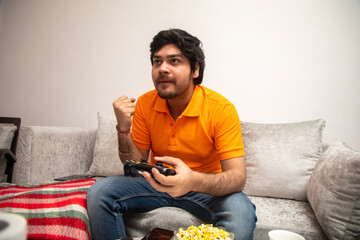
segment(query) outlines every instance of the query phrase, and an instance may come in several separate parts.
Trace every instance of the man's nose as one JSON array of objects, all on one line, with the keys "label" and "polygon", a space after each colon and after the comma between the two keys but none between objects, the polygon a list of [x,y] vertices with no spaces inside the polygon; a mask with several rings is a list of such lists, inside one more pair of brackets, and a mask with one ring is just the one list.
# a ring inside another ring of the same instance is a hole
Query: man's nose
[{"label": "man's nose", "polygon": [[167,63],[165,62],[167,61],[163,61],[161,64],[160,68],[159,68],[161,73],[169,73],[169,67]]}]

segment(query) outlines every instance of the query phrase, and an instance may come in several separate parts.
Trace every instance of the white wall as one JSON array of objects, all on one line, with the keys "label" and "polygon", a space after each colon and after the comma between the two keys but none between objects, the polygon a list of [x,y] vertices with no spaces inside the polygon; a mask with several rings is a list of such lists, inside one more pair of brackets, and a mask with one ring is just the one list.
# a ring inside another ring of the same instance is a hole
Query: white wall
[{"label": "white wall", "polygon": [[243,121],[276,123],[301,121],[322,118],[327,121],[324,140],[331,143],[337,140],[342,140],[360,151],[360,0],[231,0],[226,1],[192,0],[173,1],[167,0],[109,0],[105,1],[87,0],[1,0],[0,5],[0,69],[0,116],[21,116],[24,125],[53,125],[97,128],[96,111],[112,112],[112,101],[121,95],[137,96],[153,88],[150,74],[149,43],[158,31],[174,27],[182,28],[199,37],[203,41],[207,63],[203,85],[218,91],[234,102]]}]

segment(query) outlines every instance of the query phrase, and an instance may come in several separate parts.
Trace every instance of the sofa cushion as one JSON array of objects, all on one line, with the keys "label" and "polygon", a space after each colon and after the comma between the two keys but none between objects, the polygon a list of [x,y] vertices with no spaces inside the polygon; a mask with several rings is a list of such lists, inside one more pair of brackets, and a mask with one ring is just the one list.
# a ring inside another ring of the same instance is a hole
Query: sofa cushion
[{"label": "sofa cushion", "polygon": [[14,167],[14,183],[21,184],[27,183],[36,184],[52,181],[55,178],[78,174],[83,174],[88,171],[92,161],[95,141],[95,129],[90,129],[70,127],[38,126],[26,126],[20,128],[17,152],[17,161]]},{"label": "sofa cushion", "polygon": [[258,219],[254,233],[254,239],[269,239],[268,233],[270,230],[281,229],[291,231],[300,234],[307,240],[316,240],[327,239],[315,217],[313,210],[308,202],[287,199],[283,199],[264,197],[249,196],[249,198],[256,206],[256,214]]},{"label": "sofa cushion", "polygon": [[322,134],[325,123],[325,120],[314,120],[294,123],[278,124],[269,124],[242,122],[242,131],[245,150],[245,161],[247,172],[247,180],[244,191],[247,195],[292,199],[305,201],[307,199],[306,194],[307,185],[312,171],[322,152]]},{"label": "sofa cushion", "polygon": [[180,208],[174,207],[164,207],[156,209],[143,213],[128,213],[124,214],[124,221],[127,234],[132,237],[142,237],[152,230],[157,227],[172,230],[177,230],[181,227],[187,227],[192,225],[197,226],[203,223],[203,222],[192,214]]},{"label": "sofa cushion", "polygon": [[316,165],[310,179],[307,191],[309,201],[314,211],[316,216],[326,235],[331,239],[360,239],[360,153],[353,150],[341,142],[337,142],[326,150]]},{"label": "sofa cushion", "polygon": [[123,174],[123,165],[119,157],[118,151],[118,147],[116,125],[116,120],[115,116],[104,113],[98,112],[98,128],[96,133],[96,137],[94,149],[94,154],[93,161],[90,167],[88,172],[86,174],[90,175],[101,176],[109,176]]}]

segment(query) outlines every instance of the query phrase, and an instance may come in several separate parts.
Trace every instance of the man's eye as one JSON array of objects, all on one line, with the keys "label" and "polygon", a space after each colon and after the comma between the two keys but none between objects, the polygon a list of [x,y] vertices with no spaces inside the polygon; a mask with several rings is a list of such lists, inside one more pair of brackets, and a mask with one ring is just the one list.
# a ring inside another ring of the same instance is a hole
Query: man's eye
[{"label": "man's eye", "polygon": [[174,64],[179,62],[179,60],[177,59],[172,59],[171,62],[172,63]]},{"label": "man's eye", "polygon": [[153,60],[153,64],[157,65],[161,64],[161,61],[159,60]]}]

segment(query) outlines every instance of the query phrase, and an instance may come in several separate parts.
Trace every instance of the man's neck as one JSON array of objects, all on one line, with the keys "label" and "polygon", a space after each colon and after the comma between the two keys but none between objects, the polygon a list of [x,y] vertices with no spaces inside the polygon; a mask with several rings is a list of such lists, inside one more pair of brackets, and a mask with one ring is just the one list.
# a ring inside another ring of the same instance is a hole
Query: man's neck
[{"label": "man's neck", "polygon": [[175,121],[183,112],[185,110],[191,99],[195,88],[195,85],[190,93],[189,91],[186,95],[184,95],[180,96],[173,99],[167,99],[167,102],[170,114],[174,120]]}]

